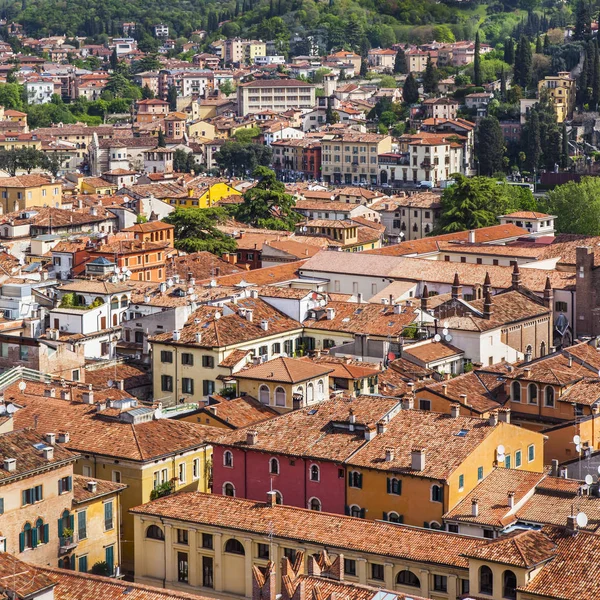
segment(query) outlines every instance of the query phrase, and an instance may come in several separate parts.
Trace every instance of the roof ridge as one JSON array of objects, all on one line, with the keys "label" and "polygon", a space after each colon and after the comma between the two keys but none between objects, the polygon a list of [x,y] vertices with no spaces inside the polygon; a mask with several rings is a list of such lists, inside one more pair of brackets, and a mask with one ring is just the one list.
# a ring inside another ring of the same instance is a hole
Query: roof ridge
[{"label": "roof ridge", "polygon": [[135,428],[135,425],[131,422],[130,426],[132,430],[134,439],[139,452],[141,458],[144,460],[146,459],[145,455],[143,452],[140,442],[139,442]]}]

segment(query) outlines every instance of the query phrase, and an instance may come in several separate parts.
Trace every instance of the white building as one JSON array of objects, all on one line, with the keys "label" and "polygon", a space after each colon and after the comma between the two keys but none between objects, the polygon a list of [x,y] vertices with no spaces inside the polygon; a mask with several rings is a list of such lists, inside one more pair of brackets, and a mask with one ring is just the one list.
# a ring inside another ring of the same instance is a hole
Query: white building
[{"label": "white building", "polygon": [[60,85],[55,84],[53,80],[48,78],[44,78],[25,82],[24,85],[28,103],[38,105],[48,103],[50,102],[54,94],[60,94]]},{"label": "white building", "polygon": [[525,229],[530,233],[532,237],[553,236],[555,232],[554,223],[556,216],[532,211],[520,211],[497,217],[501,224],[514,224]]}]

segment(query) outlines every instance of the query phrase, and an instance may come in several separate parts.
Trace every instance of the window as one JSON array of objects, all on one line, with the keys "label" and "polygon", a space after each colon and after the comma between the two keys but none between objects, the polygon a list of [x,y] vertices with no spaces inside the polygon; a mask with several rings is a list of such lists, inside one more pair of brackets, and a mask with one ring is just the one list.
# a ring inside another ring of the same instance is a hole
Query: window
[{"label": "window", "polygon": [[431,410],[431,401],[429,400],[420,399],[419,402],[419,408],[420,410],[429,411]]},{"label": "window", "polygon": [[180,544],[188,545],[188,530],[186,529],[179,529],[178,527],[177,532],[177,543]]},{"label": "window", "polygon": [[78,540],[82,540],[87,538],[87,517],[86,510],[82,510],[77,513],[77,522]]},{"label": "window", "polygon": [[91,477],[92,475],[92,471],[91,466],[85,465],[83,467],[83,476],[86,477]]},{"label": "window", "polygon": [[259,543],[257,545],[257,558],[265,560],[268,560],[270,555],[269,548],[269,544]]},{"label": "window", "polygon": [[186,464],[182,462],[178,466],[178,479],[180,484],[185,483],[186,481]]},{"label": "window", "polygon": [[277,387],[275,391],[275,405],[285,407],[286,405],[286,393],[283,387]]},{"label": "window", "polygon": [[344,573],[345,575],[356,576],[356,561],[351,559],[344,558]]},{"label": "window", "polygon": [[87,556],[86,554],[86,556],[82,556],[78,557],[78,571],[84,573],[86,573],[88,569]]},{"label": "window", "polygon": [[189,394],[193,394],[194,392],[194,380],[191,378],[183,377],[182,380],[182,393]]},{"label": "window", "polygon": [[203,533],[202,536],[202,548],[207,549],[213,549],[213,535],[211,534]]},{"label": "window", "polygon": [[493,595],[493,574],[491,570],[488,566],[484,565],[479,568],[479,592],[485,594],[489,595]]},{"label": "window", "polygon": [[19,540],[20,552],[22,552],[26,549],[34,549],[34,539],[36,536],[36,532],[32,528],[30,523],[25,523],[23,530],[19,535]]},{"label": "window", "polygon": [[555,311],[558,312],[567,312],[568,308],[566,302],[562,301],[556,301],[555,304]]},{"label": "window", "polygon": [[349,474],[349,487],[360,488],[362,488],[362,474],[356,471],[351,471]]},{"label": "window", "polygon": [[310,470],[310,480],[318,482],[320,479],[320,469],[318,465],[311,465]]},{"label": "window", "polygon": [[182,353],[181,357],[181,361],[183,365],[193,366],[194,362],[193,361],[193,354],[191,353]]},{"label": "window", "polygon": [[433,589],[436,591],[447,592],[447,576],[434,574],[434,578]]},{"label": "window", "polygon": [[502,597],[511,600],[516,600],[516,594],[517,582],[516,575],[511,570],[506,570],[503,574],[503,590]]},{"label": "window", "polygon": [[111,530],[114,528],[113,507],[113,501],[108,502],[104,503],[104,527],[105,531]]},{"label": "window", "polygon": [[419,588],[421,587],[420,580],[414,573],[406,569],[398,573],[396,577],[396,583],[399,585],[403,585],[411,587]]},{"label": "window", "polygon": [[512,384],[511,389],[512,401],[517,402],[521,402],[521,386],[519,382],[515,381]]},{"label": "window", "polygon": [[29,356],[29,348],[26,346],[21,346],[19,347],[20,355],[20,361],[24,361],[28,360]]},{"label": "window", "polygon": [[365,514],[365,510],[356,505],[353,505],[348,508],[348,514],[353,517],[358,518],[364,518]]},{"label": "window", "polygon": [[279,462],[277,458],[271,458],[269,462],[269,470],[270,474],[277,474],[277,476],[280,472],[279,467]]},{"label": "window", "polygon": [[522,462],[521,450],[519,450],[515,452],[515,468],[519,468],[521,466]]},{"label": "window", "polygon": [[470,581],[467,579],[460,579],[460,590],[463,595],[469,594],[470,592]]},{"label": "window", "polygon": [[194,459],[192,464],[193,472],[193,479],[195,480],[199,479],[200,463],[199,459],[197,458],[195,459]]},{"label": "window", "polygon": [[381,581],[385,580],[384,579],[384,565],[380,564],[372,563],[371,566],[371,579]]},{"label": "window", "polygon": [[281,344],[279,343],[274,343],[273,345],[272,343],[271,352],[273,354],[280,354],[281,352]]},{"label": "window", "polygon": [[163,350],[162,352],[161,350],[161,362],[164,363],[172,363],[173,361],[173,352],[171,351],[167,351]]},{"label": "window", "polygon": [[202,358],[202,367],[205,368],[214,368],[214,358],[213,356],[203,355]]},{"label": "window", "polygon": [[505,455],[505,460],[504,462],[505,468],[510,469],[511,467],[511,456],[508,454]]},{"label": "window", "polygon": [[62,478],[58,480],[58,495],[68,492],[72,490],[72,478],[71,476],[67,476]]},{"label": "window", "polygon": [[400,515],[396,512],[391,511],[393,512],[387,513],[383,512],[383,520],[388,521],[394,523],[403,523],[403,515]]},{"label": "window", "polygon": [[234,554],[245,555],[245,551],[244,547],[240,541],[236,539],[232,538],[226,541],[225,548],[225,552]]},{"label": "window", "polygon": [[268,405],[270,402],[270,391],[267,385],[261,385],[259,389],[259,401],[264,404]]},{"label": "window", "polygon": [[152,539],[162,541],[165,539],[163,530],[156,525],[150,525],[146,531],[146,539]]},{"label": "window", "polygon": [[173,390],[173,377],[169,375],[162,375],[161,378],[161,390],[165,392],[172,392]]},{"label": "window", "polygon": [[232,483],[227,482],[223,484],[223,495],[233,497],[235,497],[235,489]]},{"label": "window", "polygon": [[227,467],[233,467],[233,455],[231,451],[225,451],[223,457],[223,465]]},{"label": "window", "polygon": [[307,386],[307,403],[311,403],[314,402],[314,385],[310,382]]},{"label": "window", "polygon": [[459,491],[462,491],[464,488],[464,476],[462,473],[459,477],[458,483]]},{"label": "window", "polygon": [[443,502],[443,487],[438,485],[433,485],[431,488],[431,501],[434,502]]},{"label": "window", "polygon": [[537,404],[537,400],[538,388],[536,384],[534,383],[530,383],[528,387],[528,402],[531,404]]},{"label": "window", "polygon": [[459,533],[459,526],[456,524],[448,524],[447,527],[447,531],[451,533]]},{"label": "window", "polygon": [[177,553],[178,567],[178,582],[188,583],[188,567],[189,569],[188,560],[188,553],[179,552]]},{"label": "window", "polygon": [[484,471],[483,466],[479,466],[478,469],[477,473],[478,481],[480,481],[483,479],[484,475]]},{"label": "window", "polygon": [[402,481],[396,478],[387,478],[387,494],[401,495],[402,491]]},{"label": "window", "polygon": [[535,446],[532,444],[528,446],[528,462],[530,462],[534,461],[535,457]]},{"label": "window", "polygon": [[317,498],[311,498],[309,502],[309,509],[312,510],[317,511],[321,511],[321,501]]},{"label": "window", "polygon": [[545,406],[554,408],[555,404],[554,392],[554,388],[551,386],[546,386],[545,391]]},{"label": "window", "polygon": [[27,489],[22,491],[22,504],[23,506],[37,502],[41,501],[43,498],[43,492],[42,487],[43,486],[39,485],[32,488]]}]

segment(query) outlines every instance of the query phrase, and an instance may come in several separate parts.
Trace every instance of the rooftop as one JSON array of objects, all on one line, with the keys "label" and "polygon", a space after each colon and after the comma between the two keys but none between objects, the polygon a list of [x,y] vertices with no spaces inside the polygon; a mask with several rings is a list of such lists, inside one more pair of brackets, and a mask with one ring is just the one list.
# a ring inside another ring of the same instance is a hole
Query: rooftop
[{"label": "rooftop", "polygon": [[307,361],[286,357],[279,357],[257,365],[253,365],[235,373],[235,377],[239,379],[253,379],[266,382],[270,381],[282,383],[298,383],[329,374],[333,370],[325,365],[320,365]]}]

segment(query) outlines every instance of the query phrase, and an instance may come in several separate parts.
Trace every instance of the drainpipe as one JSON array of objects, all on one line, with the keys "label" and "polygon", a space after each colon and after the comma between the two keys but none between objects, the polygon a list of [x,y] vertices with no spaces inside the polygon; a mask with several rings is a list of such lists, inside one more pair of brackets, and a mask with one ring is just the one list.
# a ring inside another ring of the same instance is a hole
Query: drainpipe
[{"label": "drainpipe", "polygon": [[[163,554],[164,564],[164,569],[163,588],[167,589],[166,588],[167,563],[166,556],[167,551],[166,544],[166,534],[165,537],[165,542],[163,545],[164,550]],[[163,526],[163,531],[166,531],[166,527],[165,525],[164,518],[160,516],[160,521]]]}]

